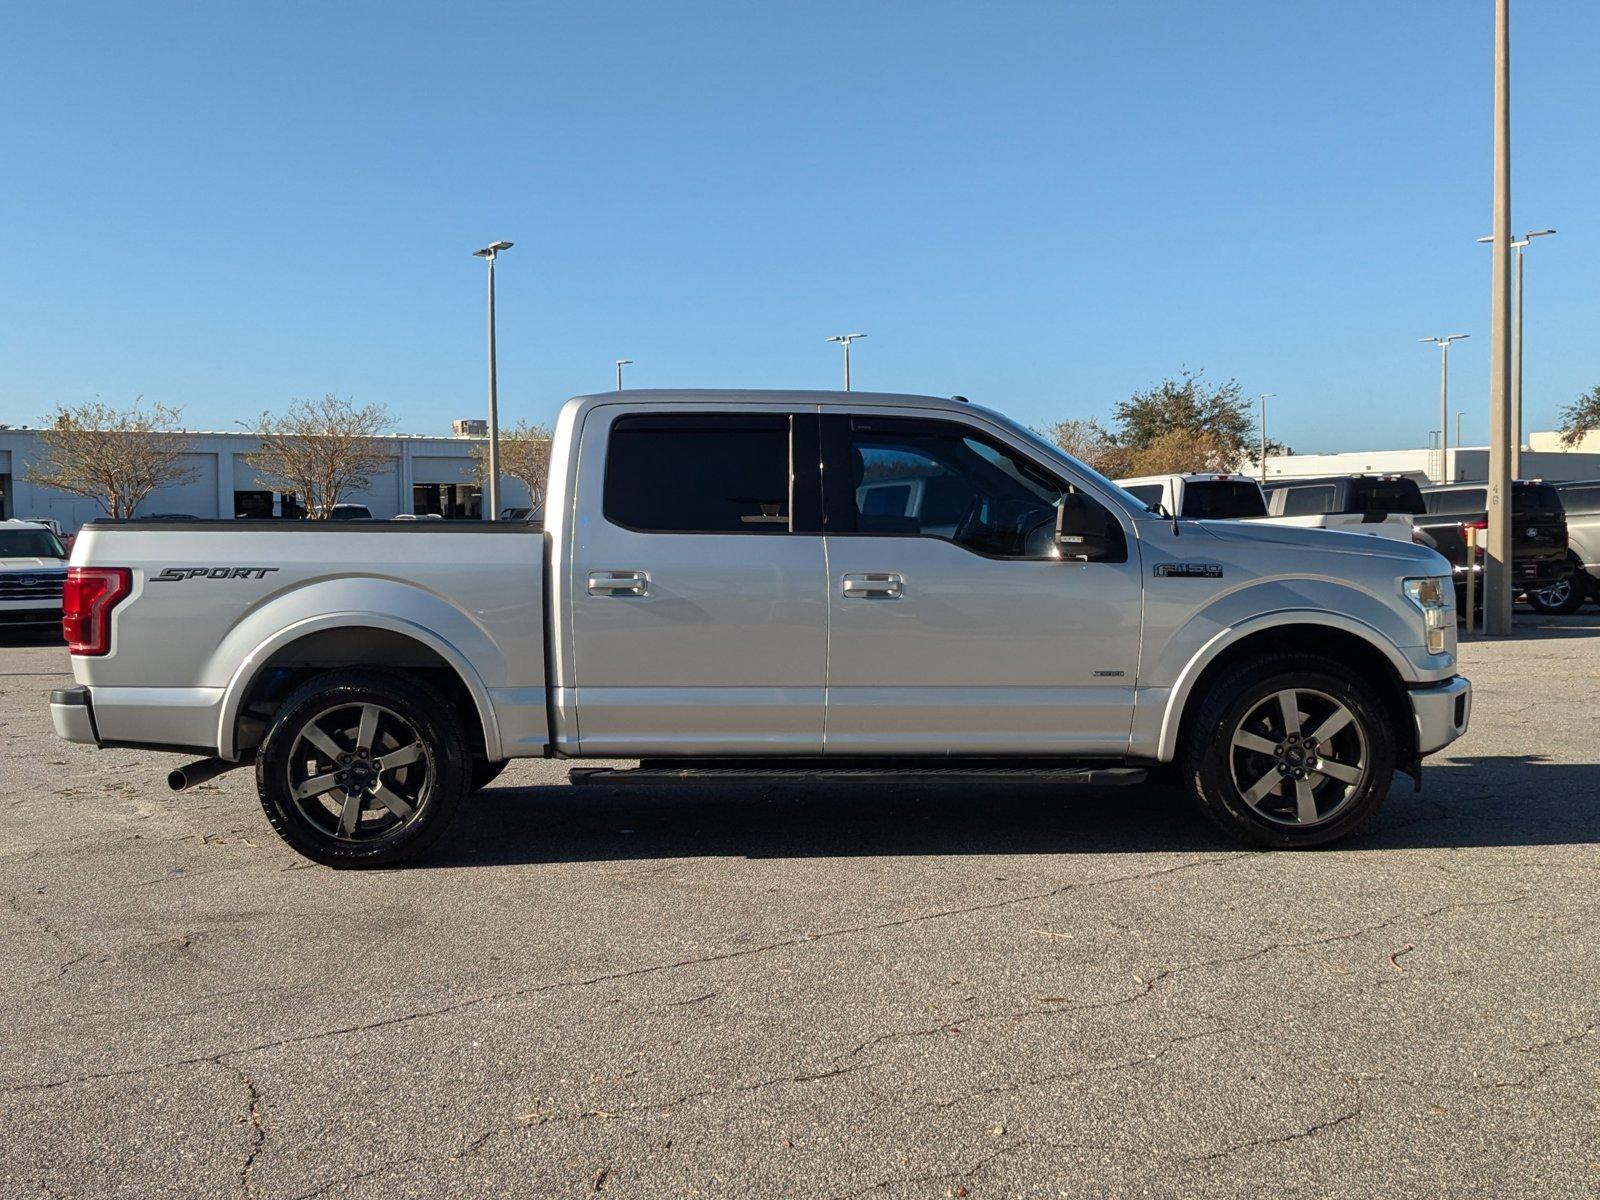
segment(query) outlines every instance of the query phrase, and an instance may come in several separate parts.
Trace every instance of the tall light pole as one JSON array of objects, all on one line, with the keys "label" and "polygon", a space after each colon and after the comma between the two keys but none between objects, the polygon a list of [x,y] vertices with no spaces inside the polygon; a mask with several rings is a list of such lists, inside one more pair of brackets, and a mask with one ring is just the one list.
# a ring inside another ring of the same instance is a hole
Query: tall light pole
[{"label": "tall light pole", "polygon": [[1456,414],[1456,422],[1455,426],[1456,432],[1456,444],[1459,451],[1463,444],[1462,435],[1462,420],[1465,412],[1459,411]]},{"label": "tall light pole", "polygon": [[843,348],[844,390],[851,391],[850,348],[853,341],[868,336],[863,333],[857,332],[843,335],[836,335],[826,338],[827,342],[841,344]]},{"label": "tall light pole", "polygon": [[1513,575],[1511,520],[1511,417],[1510,258],[1511,228],[1510,115],[1510,0],[1496,0],[1495,10],[1492,269],[1489,469],[1487,473],[1488,531],[1483,604],[1485,634],[1504,637],[1512,632]]},{"label": "tall light pole", "polygon": [[623,391],[623,368],[627,365],[632,365],[633,360],[620,359],[615,361],[616,377],[616,391]]},{"label": "tall light pole", "polygon": [[495,262],[498,253],[512,247],[513,242],[500,240],[474,252],[474,256],[484,258],[487,263],[487,332],[488,374],[488,485],[487,493],[488,521],[499,520],[500,504],[499,434],[498,423],[495,293]]},{"label": "tall light pole", "polygon": [[1449,419],[1448,404],[1448,386],[1449,376],[1448,367],[1449,349],[1452,342],[1467,338],[1471,335],[1458,333],[1440,337],[1424,337],[1418,341],[1438,344],[1441,352],[1440,401],[1441,420],[1440,439],[1440,473],[1442,477],[1438,482],[1445,483],[1451,482],[1448,461],[1448,423]]},{"label": "tall light pole", "polygon": [[[1535,237],[1554,235],[1557,231],[1553,229],[1527,231],[1521,238],[1512,242],[1511,247],[1515,250],[1514,285],[1511,403],[1512,438],[1511,449],[1511,473],[1513,479],[1521,478],[1520,451],[1523,438],[1523,374],[1524,250]],[[1482,243],[1493,243],[1493,235],[1477,239]]]},{"label": "tall light pole", "polygon": [[1267,474],[1266,460],[1267,456],[1267,400],[1277,396],[1273,393],[1263,393],[1259,395],[1260,413],[1260,478],[1262,482],[1266,482]]}]

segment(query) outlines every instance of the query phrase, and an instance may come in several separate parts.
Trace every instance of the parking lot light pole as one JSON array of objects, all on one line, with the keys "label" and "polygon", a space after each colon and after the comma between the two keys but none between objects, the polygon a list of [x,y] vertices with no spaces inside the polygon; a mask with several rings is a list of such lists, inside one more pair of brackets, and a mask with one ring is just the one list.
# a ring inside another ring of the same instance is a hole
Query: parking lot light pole
[{"label": "parking lot light pole", "polygon": [[1440,405],[1441,413],[1440,446],[1440,479],[1436,482],[1445,483],[1451,482],[1448,458],[1448,424],[1449,420],[1448,403],[1448,382],[1449,378],[1448,363],[1450,343],[1467,338],[1471,335],[1458,333],[1442,337],[1424,337],[1418,341],[1435,343],[1440,347],[1441,357]]},{"label": "parking lot light pole", "polygon": [[1483,594],[1484,633],[1491,637],[1512,634],[1513,578],[1511,510],[1511,392],[1510,331],[1511,156],[1510,147],[1510,0],[1495,0],[1493,156],[1492,165],[1493,197],[1491,291],[1490,424],[1487,500],[1488,532]]},{"label": "parking lot light pole", "polygon": [[512,247],[513,242],[500,240],[474,252],[474,256],[484,258],[487,263],[487,344],[488,370],[488,457],[487,520],[494,521],[499,520],[500,472],[499,467],[495,290],[495,262],[498,253]]},{"label": "parking lot light pole", "polygon": [[850,347],[853,341],[868,336],[863,333],[857,332],[843,335],[835,335],[827,338],[826,342],[842,344],[843,351],[844,390],[848,392],[851,388]]},{"label": "parking lot light pole", "polygon": [[1259,472],[1260,480],[1264,483],[1267,477],[1267,400],[1277,396],[1273,393],[1263,393],[1259,395],[1260,413],[1260,467]]},{"label": "parking lot light pole", "polygon": [[[1521,238],[1510,243],[1515,252],[1512,351],[1511,411],[1513,439],[1510,445],[1512,479],[1521,478],[1520,453],[1523,437],[1522,392],[1523,386],[1524,270],[1524,250],[1535,237],[1554,235],[1557,231],[1552,229],[1525,232]],[[1481,243],[1493,243],[1492,235],[1477,239]]]},{"label": "parking lot light pole", "polygon": [[627,365],[632,365],[633,360],[620,359],[615,361],[616,377],[616,391],[623,391],[623,368]]}]

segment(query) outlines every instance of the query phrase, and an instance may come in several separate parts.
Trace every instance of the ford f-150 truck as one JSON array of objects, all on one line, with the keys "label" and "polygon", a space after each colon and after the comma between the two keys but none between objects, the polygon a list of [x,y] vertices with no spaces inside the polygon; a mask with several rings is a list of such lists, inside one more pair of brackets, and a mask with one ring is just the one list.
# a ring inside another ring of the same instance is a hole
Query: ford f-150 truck
[{"label": "ford f-150 truck", "polygon": [[[75,544],[63,617],[78,686],[52,693],[54,727],[69,741],[198,753],[205,761],[173,773],[174,786],[250,761],[268,821],[300,853],[332,866],[392,864],[432,844],[467,795],[516,757],[641,759],[634,770],[590,768],[609,780],[845,777],[869,783],[893,771],[985,780],[1035,774],[1064,782],[1137,783],[1155,765],[1172,764],[1211,820],[1245,842],[1274,847],[1319,846],[1357,831],[1373,817],[1397,768],[1420,780],[1421,759],[1460,736],[1469,722],[1470,686],[1458,673],[1449,564],[1428,548],[1353,535],[1163,516],[1004,416],[958,400],[870,393],[634,391],[573,398],[556,421],[544,523],[370,522],[91,522]],[[883,483],[917,480],[916,497],[882,502]]]}]

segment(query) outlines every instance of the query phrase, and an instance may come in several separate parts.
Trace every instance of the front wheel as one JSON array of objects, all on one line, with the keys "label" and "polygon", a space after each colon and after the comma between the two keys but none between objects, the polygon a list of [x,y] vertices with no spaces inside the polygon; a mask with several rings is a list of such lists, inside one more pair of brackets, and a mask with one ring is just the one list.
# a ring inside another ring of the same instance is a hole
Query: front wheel
[{"label": "front wheel", "polygon": [[259,797],[273,829],[296,851],[317,862],[336,868],[395,864],[428,848],[445,830],[470,786],[472,759],[460,718],[444,698],[421,681],[401,674],[371,668],[333,671],[310,679],[284,701],[257,755],[256,772]]},{"label": "front wheel", "polygon": [[1284,654],[1236,667],[1214,681],[1182,749],[1185,780],[1203,812],[1225,833],[1250,844],[1271,848],[1306,848],[1326,845],[1355,834],[1370,823],[1386,796],[1397,758],[1392,720],[1381,700],[1361,678],[1335,662],[1315,656]]}]

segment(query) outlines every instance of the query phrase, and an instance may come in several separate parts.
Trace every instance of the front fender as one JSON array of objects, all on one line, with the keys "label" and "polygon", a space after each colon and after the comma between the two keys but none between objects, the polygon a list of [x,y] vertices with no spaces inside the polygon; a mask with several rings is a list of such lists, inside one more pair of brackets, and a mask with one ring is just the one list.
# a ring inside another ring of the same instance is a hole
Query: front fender
[{"label": "front fender", "polygon": [[275,653],[306,635],[332,629],[377,628],[411,638],[435,652],[454,669],[471,696],[483,729],[486,752],[491,760],[501,758],[499,727],[484,676],[502,681],[507,675],[501,649],[468,615],[431,592],[397,581],[367,577],[330,580],[292,589],[270,599],[237,622],[211,655],[205,678],[226,684],[218,722],[218,754],[223,759],[237,760],[236,727],[242,705],[263,666]]}]

